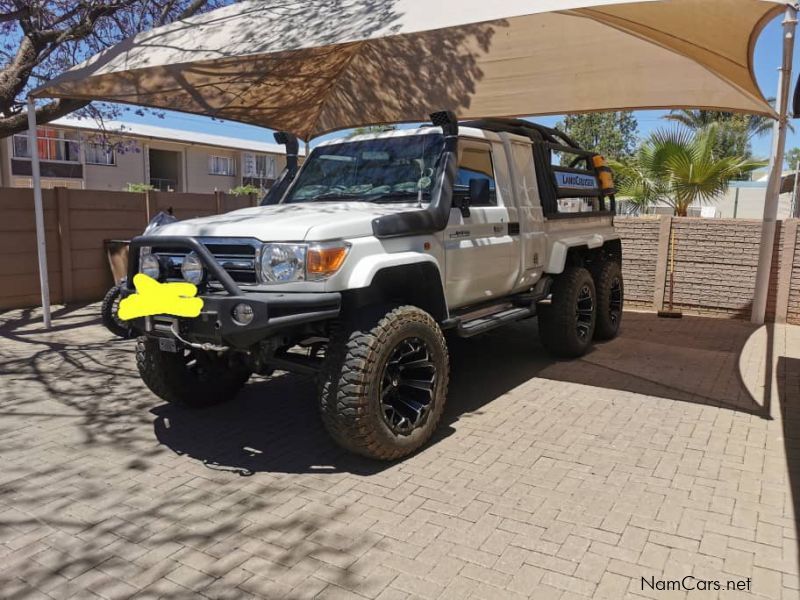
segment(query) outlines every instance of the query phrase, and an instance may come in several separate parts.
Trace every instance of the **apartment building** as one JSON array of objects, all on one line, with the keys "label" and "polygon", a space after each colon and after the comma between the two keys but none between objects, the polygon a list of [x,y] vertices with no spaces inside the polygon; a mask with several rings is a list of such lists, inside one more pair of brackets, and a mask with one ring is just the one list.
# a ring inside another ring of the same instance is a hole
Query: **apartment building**
[{"label": "apartment building", "polygon": [[[157,190],[202,193],[222,191],[249,184],[267,190],[285,165],[285,151],[282,145],[136,123],[110,122],[105,123],[105,133],[101,133],[93,121],[63,118],[39,127],[37,134],[43,187],[48,188],[59,186],[82,189],[125,190],[131,184],[148,184]],[[32,187],[30,152],[27,132],[0,140],[0,187]],[[265,138],[272,136],[265,130]]]}]

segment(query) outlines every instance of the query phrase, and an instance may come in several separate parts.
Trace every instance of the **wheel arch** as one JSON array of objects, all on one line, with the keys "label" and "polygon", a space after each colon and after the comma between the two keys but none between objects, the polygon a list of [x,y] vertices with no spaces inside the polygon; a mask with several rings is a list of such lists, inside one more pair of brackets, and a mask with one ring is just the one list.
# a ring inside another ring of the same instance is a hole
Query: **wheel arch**
[{"label": "wheel arch", "polygon": [[357,310],[366,306],[378,304],[411,304],[427,312],[438,322],[443,322],[448,316],[448,312],[441,274],[438,266],[432,259],[419,261],[385,265],[376,268],[372,274],[367,285],[342,292],[342,302],[344,311]]},{"label": "wheel arch", "polygon": [[591,269],[595,265],[605,260],[612,260],[622,263],[622,248],[620,238],[606,239],[598,235],[594,235],[589,240],[585,238],[575,239],[564,239],[556,241],[552,247],[545,270],[549,274],[561,274],[567,266],[579,266]]}]

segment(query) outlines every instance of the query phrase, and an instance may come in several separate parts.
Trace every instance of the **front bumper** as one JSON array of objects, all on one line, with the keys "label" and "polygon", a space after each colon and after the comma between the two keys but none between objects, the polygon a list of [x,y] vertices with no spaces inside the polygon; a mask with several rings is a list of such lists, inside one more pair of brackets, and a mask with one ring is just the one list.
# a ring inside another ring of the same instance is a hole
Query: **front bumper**
[{"label": "front bumper", "polygon": [[[128,288],[123,291],[123,298],[133,294],[132,281],[138,268],[140,248],[146,246],[182,248],[196,252],[209,273],[224,289],[198,294],[203,301],[203,310],[197,318],[179,318],[167,315],[140,318],[133,320],[134,328],[147,335],[162,337],[174,337],[171,328],[176,325],[182,338],[193,343],[208,343],[220,346],[227,346],[243,350],[285,329],[337,317],[341,308],[341,294],[337,292],[303,293],[269,292],[243,292],[202,244],[194,238],[178,236],[141,236],[131,241],[129,267]],[[249,325],[241,325],[233,319],[233,308],[241,302],[250,305],[254,312],[254,318]]]}]

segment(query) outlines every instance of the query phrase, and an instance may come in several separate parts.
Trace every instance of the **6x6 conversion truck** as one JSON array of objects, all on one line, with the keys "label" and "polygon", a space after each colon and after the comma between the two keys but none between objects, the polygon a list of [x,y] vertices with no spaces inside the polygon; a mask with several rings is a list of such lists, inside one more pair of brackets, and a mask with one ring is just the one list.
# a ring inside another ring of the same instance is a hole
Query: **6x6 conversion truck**
[{"label": "6x6 conversion truck", "polygon": [[268,374],[276,370],[315,374],[319,379],[319,410],[328,432],[342,447],[369,457],[390,460],[409,455],[429,439],[441,418],[447,394],[450,361],[444,333],[467,338],[512,322],[537,316],[542,344],[554,355],[575,358],[585,353],[594,339],[610,339],[618,333],[623,305],[620,240],[613,227],[614,197],[612,177],[601,156],[580,148],[559,131],[511,118],[458,123],[450,112],[432,114],[433,125],[320,143],[298,170],[296,138],[283,132],[275,137],[287,146],[287,167],[260,207],[168,224],[132,241],[129,280],[139,271],[161,281],[188,281],[196,285],[204,307],[196,319],[161,315],[137,319],[137,364],[144,383],[161,399],[188,407],[204,407],[232,399],[252,373]]}]

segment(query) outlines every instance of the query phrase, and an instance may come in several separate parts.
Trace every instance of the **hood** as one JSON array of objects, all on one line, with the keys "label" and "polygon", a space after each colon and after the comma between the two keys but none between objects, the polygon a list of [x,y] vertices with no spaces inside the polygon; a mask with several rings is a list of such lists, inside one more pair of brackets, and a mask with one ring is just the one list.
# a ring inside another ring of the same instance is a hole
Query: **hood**
[{"label": "hood", "polygon": [[248,208],[227,213],[175,222],[158,228],[152,235],[170,235],[204,237],[250,237],[265,241],[319,241],[331,239],[362,237],[372,235],[372,220],[377,217],[402,211],[414,210],[415,204],[377,204],[366,202],[307,202],[309,203],[286,204]]}]

